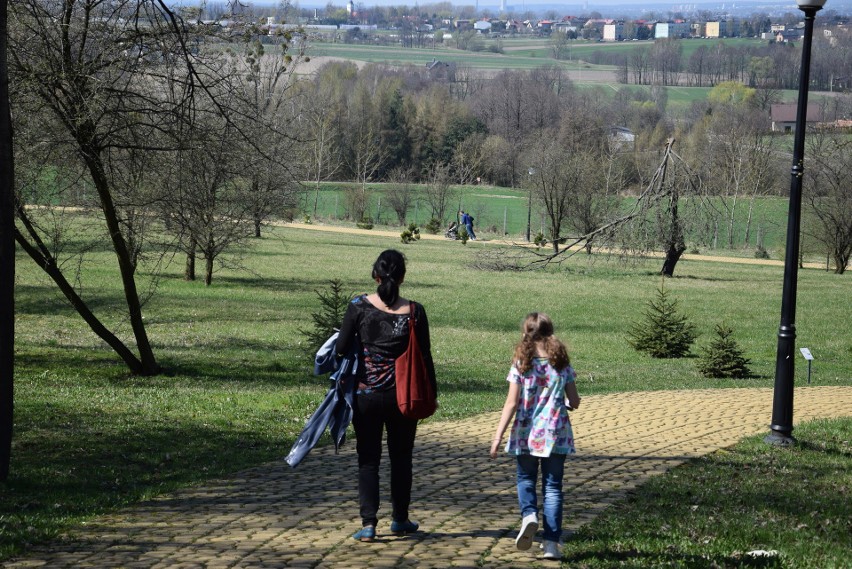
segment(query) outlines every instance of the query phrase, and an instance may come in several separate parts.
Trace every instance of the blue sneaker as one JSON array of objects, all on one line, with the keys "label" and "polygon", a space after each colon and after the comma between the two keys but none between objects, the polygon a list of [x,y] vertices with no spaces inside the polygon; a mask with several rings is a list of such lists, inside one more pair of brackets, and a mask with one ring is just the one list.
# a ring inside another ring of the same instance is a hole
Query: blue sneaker
[{"label": "blue sneaker", "polygon": [[398,535],[412,533],[416,532],[419,528],[419,524],[410,520],[403,521],[393,521],[391,525],[391,532]]},{"label": "blue sneaker", "polygon": [[373,526],[365,526],[353,535],[353,539],[358,540],[362,542],[373,542],[376,536],[375,527]]}]

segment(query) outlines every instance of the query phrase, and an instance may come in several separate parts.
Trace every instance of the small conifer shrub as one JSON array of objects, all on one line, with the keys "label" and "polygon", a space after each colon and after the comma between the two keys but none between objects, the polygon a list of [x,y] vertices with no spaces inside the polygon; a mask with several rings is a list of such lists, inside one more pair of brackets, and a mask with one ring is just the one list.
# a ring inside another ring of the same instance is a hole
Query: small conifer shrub
[{"label": "small conifer shrub", "polygon": [[438,234],[441,228],[441,221],[436,218],[432,218],[425,226],[425,229],[431,234]]},{"label": "small conifer shrub", "polygon": [[402,244],[409,244],[420,239],[420,230],[416,224],[412,223],[408,225],[408,226],[400,235]]},{"label": "small conifer shrub", "polygon": [[462,244],[465,245],[469,239],[469,234],[466,227],[462,225],[458,232],[458,237],[460,241],[461,239]]},{"label": "small conifer shrub", "polygon": [[354,297],[354,294],[344,294],[342,282],[335,279],[329,281],[328,290],[315,290],[316,294],[320,302],[319,310],[311,313],[314,328],[307,330],[298,330],[306,339],[308,353],[313,356],[316,352],[341,324],[348,305]]},{"label": "small conifer shrub", "polygon": [[650,301],[644,315],[644,319],[634,323],[632,328],[629,332],[629,344],[638,351],[645,352],[656,358],[679,358],[687,355],[696,337],[695,326],[689,322],[687,316],[679,313],[677,300],[670,297],[662,284],[657,291],[657,297]]},{"label": "small conifer shrub", "polygon": [[751,372],[748,367],[750,360],[744,357],[743,352],[736,341],[731,336],[733,332],[732,328],[722,323],[715,326],[717,337],[709,346],[702,348],[702,352],[697,364],[699,372],[706,377],[713,378],[746,378],[751,376]]}]

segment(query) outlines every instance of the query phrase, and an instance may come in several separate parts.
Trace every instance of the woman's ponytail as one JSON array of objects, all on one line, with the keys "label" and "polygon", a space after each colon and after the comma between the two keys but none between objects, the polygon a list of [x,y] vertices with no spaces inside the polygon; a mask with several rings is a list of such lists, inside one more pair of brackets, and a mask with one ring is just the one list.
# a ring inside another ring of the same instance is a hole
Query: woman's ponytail
[{"label": "woman's ponytail", "polygon": [[374,264],[372,273],[373,279],[378,278],[380,282],[376,292],[386,306],[391,306],[395,304],[399,298],[399,287],[404,278],[406,270],[405,261],[403,254],[395,250],[386,250],[381,253]]}]

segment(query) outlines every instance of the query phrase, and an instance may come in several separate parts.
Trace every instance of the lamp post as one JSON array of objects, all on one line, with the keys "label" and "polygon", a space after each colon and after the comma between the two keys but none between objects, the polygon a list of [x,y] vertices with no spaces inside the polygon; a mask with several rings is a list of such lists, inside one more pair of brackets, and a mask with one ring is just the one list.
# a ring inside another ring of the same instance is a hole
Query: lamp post
[{"label": "lamp post", "polygon": [[536,172],[535,168],[530,167],[528,170],[529,193],[528,194],[528,215],[527,219],[526,232],[525,236],[528,243],[531,241],[531,207],[533,186],[532,185],[532,177]]},{"label": "lamp post", "polygon": [[797,0],[798,8],[804,12],[805,28],[802,45],[802,57],[799,80],[799,86],[789,204],[781,315],[778,339],[772,418],[769,435],[764,439],[767,443],[777,445],[789,445],[796,441],[792,435],[794,378],[795,320],[798,260],[800,244],[800,226],[801,214],[803,166],[812,37],[815,14],[822,8],[827,0]]}]

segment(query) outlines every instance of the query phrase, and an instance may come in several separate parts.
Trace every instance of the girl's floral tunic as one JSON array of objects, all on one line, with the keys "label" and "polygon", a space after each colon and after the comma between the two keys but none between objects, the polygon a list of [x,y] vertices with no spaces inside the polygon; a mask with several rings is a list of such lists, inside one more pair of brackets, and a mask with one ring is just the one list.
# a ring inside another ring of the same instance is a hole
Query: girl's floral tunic
[{"label": "girl's floral tunic", "polygon": [[576,374],[570,365],[560,372],[553,368],[546,358],[534,358],[530,370],[525,374],[521,374],[513,364],[507,378],[507,382],[520,384],[520,397],[514,420],[506,447],[506,452],[513,455],[528,454],[539,457],[547,457],[553,454],[575,454],[573,434],[565,401],[565,389],[567,384],[575,382]]}]

